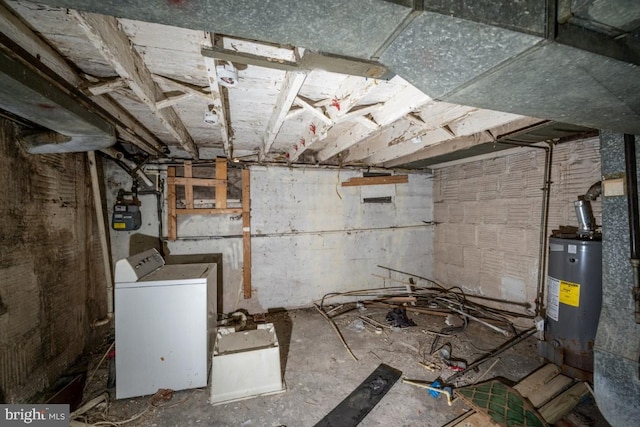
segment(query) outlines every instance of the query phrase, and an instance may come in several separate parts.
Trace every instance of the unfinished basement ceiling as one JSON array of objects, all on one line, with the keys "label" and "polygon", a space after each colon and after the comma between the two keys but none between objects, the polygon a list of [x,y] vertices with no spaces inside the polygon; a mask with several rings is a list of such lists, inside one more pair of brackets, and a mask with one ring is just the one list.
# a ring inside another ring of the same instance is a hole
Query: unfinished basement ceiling
[{"label": "unfinished basement ceiling", "polygon": [[[23,1],[8,1],[9,10],[0,9],[2,33],[58,73],[93,102],[103,105],[107,101],[118,116],[129,115],[134,121],[115,123],[117,137],[129,152],[145,151],[153,157],[204,160],[222,156],[243,161],[254,161],[390,167],[426,167],[439,158],[449,160],[504,148],[495,141],[529,132],[542,126],[552,130],[541,137],[526,140],[532,142],[584,133],[590,129],[532,117],[437,101],[379,63],[325,55],[296,46],[282,45],[141,21],[121,19]],[[220,67],[230,64],[237,68],[237,85],[229,88],[219,84]],[[39,37],[56,51],[45,50],[35,41]],[[1,107],[12,111],[9,100]],[[385,12],[390,20],[394,15],[390,10]]]}]

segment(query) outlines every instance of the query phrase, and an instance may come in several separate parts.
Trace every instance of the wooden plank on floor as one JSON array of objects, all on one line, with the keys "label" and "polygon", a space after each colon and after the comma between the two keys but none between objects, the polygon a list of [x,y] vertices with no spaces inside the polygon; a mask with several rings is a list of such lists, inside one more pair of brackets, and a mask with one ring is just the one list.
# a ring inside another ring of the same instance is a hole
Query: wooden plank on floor
[{"label": "wooden plank on floor", "polygon": [[539,408],[564,390],[573,383],[572,379],[564,375],[558,375],[535,392],[527,397],[531,403],[535,408]]},{"label": "wooden plank on floor", "polygon": [[219,209],[223,209],[227,208],[227,180],[228,176],[227,165],[227,158],[216,158],[215,173],[215,178],[218,180],[224,181],[224,185],[216,186],[215,191],[215,207]]},{"label": "wooden plank on floor", "polygon": [[453,427],[458,426],[458,424],[472,416],[472,415],[476,413],[475,411],[471,410],[469,410],[452,420],[442,426],[443,427]]},{"label": "wooden plank on floor", "polygon": [[247,299],[251,298],[252,294],[251,273],[251,243],[250,214],[250,171],[247,169],[242,169],[242,211],[243,233],[243,282],[244,298]]},{"label": "wooden plank on floor", "polygon": [[193,196],[193,186],[191,180],[193,178],[192,169],[192,165],[190,161],[185,161],[183,167],[184,167],[185,189],[185,204],[187,209],[194,209]]},{"label": "wooden plank on floor", "polygon": [[386,175],[384,176],[362,177],[351,177],[348,181],[342,182],[341,186],[353,186],[376,185],[393,184],[408,183],[408,175]]},{"label": "wooden plank on floor", "polygon": [[167,182],[167,216],[168,214],[167,223],[167,231],[169,240],[177,240],[177,226],[176,203],[176,191],[175,184],[171,180],[172,177],[175,177],[176,173],[176,167],[168,167],[167,172],[168,179]]},{"label": "wooden plank on floor", "polygon": [[547,364],[531,374],[514,386],[514,389],[520,393],[523,397],[527,398],[536,392],[560,373],[560,368],[553,364]]},{"label": "wooden plank on floor", "polygon": [[470,413],[465,414],[461,417],[459,417],[442,427],[494,427],[498,426],[487,414],[479,412],[470,411]]},{"label": "wooden plank on floor", "polygon": [[587,387],[584,382],[581,382],[576,384],[549,402],[541,408],[538,411],[549,424],[554,424],[575,407],[584,396],[589,392]]}]

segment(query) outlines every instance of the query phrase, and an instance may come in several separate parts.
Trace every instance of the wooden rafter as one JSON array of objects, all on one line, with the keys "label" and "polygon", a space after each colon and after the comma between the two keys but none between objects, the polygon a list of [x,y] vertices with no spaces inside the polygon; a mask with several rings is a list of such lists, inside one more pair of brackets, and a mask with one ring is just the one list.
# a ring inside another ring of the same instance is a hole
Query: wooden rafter
[{"label": "wooden rafter", "polygon": [[153,79],[150,71],[115,17],[72,11],[72,13],[91,42],[103,56],[114,68],[118,75],[124,79],[135,94],[154,114],[185,150],[194,158],[198,158],[198,150],[182,121],[172,107],[158,109],[156,103],[164,98],[164,94]]},{"label": "wooden rafter", "polygon": [[[78,74],[67,62],[64,58],[9,9],[4,3],[0,1],[0,31],[9,37],[20,46],[40,61],[39,69],[47,68],[71,85],[78,88],[90,86],[92,83]],[[102,110],[97,112],[115,125],[120,137],[130,143],[149,154],[156,155],[163,152],[163,146],[155,136],[112,98],[106,94],[101,96],[92,96],[91,101]]]},{"label": "wooden rafter", "polygon": [[[190,94],[198,97],[208,102],[212,102],[215,101],[215,96],[210,92],[204,90],[205,88],[200,87],[183,82],[177,81],[173,79],[159,75],[155,74],[154,73],[153,78],[157,83],[166,85],[174,88],[186,94]],[[210,90],[210,86],[207,86],[206,89]]]},{"label": "wooden rafter", "polygon": [[356,131],[352,133],[351,137],[342,137],[338,135],[332,140],[327,143],[326,147],[319,151],[317,157],[321,161],[325,161],[344,151],[362,143],[362,142],[382,133],[386,127],[390,126],[395,122],[413,111],[418,109],[427,103],[432,99],[411,85],[407,85],[404,89],[400,90],[379,109],[371,114],[378,125],[377,129],[369,126],[367,130],[360,132]]},{"label": "wooden rafter", "polygon": [[517,133],[521,130],[525,131],[526,129],[548,121],[535,118],[525,117],[494,128],[489,131],[483,131],[471,135],[458,137],[448,140],[444,143],[428,146],[408,155],[397,157],[384,163],[384,167],[394,167],[417,161],[449,154],[456,151],[470,148],[476,145],[482,144],[494,141],[503,135]]},{"label": "wooden rafter", "polygon": [[127,87],[127,83],[124,79],[120,78],[115,78],[100,82],[87,87],[87,89],[92,95],[96,96],[106,94],[116,90],[120,88]]},{"label": "wooden rafter", "polygon": [[[206,67],[211,95],[213,96],[214,100],[212,104],[219,121],[221,136],[223,144],[223,149],[226,156],[229,157],[232,155],[230,146],[231,146],[230,126],[227,115],[228,105],[221,87],[218,83],[218,79],[216,67],[216,61],[213,57],[203,56],[203,60]],[[211,32],[206,39],[211,41],[211,47],[213,47],[215,35]]]},{"label": "wooden rafter", "polygon": [[161,109],[166,108],[172,106],[192,97],[192,93],[182,93],[178,95],[166,96],[163,100],[156,102],[156,108],[160,110]]},{"label": "wooden rafter", "polygon": [[260,154],[260,160],[263,160],[265,155],[268,154],[283,124],[287,118],[290,110],[306,78],[307,74],[303,72],[287,71],[275,105],[265,132],[263,148]]},{"label": "wooden rafter", "polygon": [[[316,108],[305,102],[300,102],[296,98],[296,103],[307,110],[311,109],[312,113],[322,121],[320,127],[316,126],[315,131],[305,139],[305,144],[301,146],[296,144],[292,148],[288,153],[289,162],[294,162],[307,149],[311,147],[318,141],[324,140],[328,135],[330,131],[335,124],[345,120],[345,118],[360,101],[363,98],[377,85],[375,79],[367,79],[360,77],[348,76],[341,84],[334,96],[321,102],[325,107],[326,115]],[[358,113],[349,118],[360,117]],[[362,114],[371,113],[370,111]]]},{"label": "wooden rafter", "polygon": [[[471,109],[467,111],[462,110],[463,114],[450,122],[437,128],[431,128],[436,123],[428,124],[424,123],[420,126],[412,125],[401,137],[401,141],[393,146],[382,144],[383,141],[377,141],[367,145],[372,150],[372,154],[366,157],[366,164],[379,164],[408,155],[430,145],[445,143],[458,137],[462,137],[480,133],[489,129],[496,129],[504,125],[520,120],[523,116],[486,110]],[[362,154],[355,156],[350,151],[347,161],[356,161],[365,158]],[[416,144],[411,140],[416,137],[420,137],[420,142]]]}]

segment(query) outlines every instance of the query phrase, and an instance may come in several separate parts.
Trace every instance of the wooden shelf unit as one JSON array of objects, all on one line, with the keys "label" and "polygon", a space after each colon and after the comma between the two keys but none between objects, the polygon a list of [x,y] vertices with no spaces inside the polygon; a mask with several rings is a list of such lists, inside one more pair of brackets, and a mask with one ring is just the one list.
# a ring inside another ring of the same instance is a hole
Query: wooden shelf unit
[{"label": "wooden shelf unit", "polygon": [[[189,161],[184,161],[184,177],[176,177],[176,166],[170,166],[167,170],[167,191],[168,221],[167,226],[168,240],[174,241],[178,238],[177,221],[178,215],[209,215],[242,214],[243,256],[243,286],[244,298],[251,298],[251,258],[250,205],[250,172],[247,168],[242,170],[242,206],[238,208],[227,208],[227,190],[228,186],[227,167],[227,159],[217,157],[215,167],[215,178],[193,178],[193,164]],[[193,187],[213,187],[215,191],[215,208],[195,208]],[[177,208],[176,186],[185,186],[185,208]]]}]

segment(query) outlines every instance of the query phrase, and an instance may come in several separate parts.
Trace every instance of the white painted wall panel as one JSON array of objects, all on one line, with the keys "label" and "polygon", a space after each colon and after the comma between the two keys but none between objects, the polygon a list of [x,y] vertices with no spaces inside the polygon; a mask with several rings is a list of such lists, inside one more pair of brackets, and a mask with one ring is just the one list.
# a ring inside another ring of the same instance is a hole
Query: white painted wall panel
[{"label": "white painted wall panel", "polygon": [[[392,204],[361,204],[361,187],[343,187],[339,184],[351,177],[362,176],[362,171],[329,169],[252,166],[251,170],[252,234],[252,277],[253,299],[245,300],[242,296],[242,225],[238,215],[204,216],[180,216],[178,222],[178,241],[167,242],[167,248],[172,255],[223,253],[223,303],[225,313],[244,307],[251,312],[261,312],[270,308],[307,306],[326,293],[383,286],[383,280],[371,274],[390,275],[377,264],[428,277],[432,277],[433,229],[423,222],[433,220],[432,177],[426,174],[410,174],[409,183],[395,185]],[[139,246],[133,239],[152,241],[157,234],[157,220],[153,196],[143,199],[143,228],[137,232],[112,232],[113,258],[117,259],[128,256],[132,249]],[[111,207],[118,187],[130,188],[130,178],[110,162],[106,162],[107,201]],[[391,277],[407,280],[407,276],[395,274]]]}]

